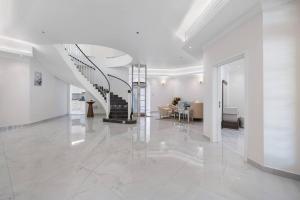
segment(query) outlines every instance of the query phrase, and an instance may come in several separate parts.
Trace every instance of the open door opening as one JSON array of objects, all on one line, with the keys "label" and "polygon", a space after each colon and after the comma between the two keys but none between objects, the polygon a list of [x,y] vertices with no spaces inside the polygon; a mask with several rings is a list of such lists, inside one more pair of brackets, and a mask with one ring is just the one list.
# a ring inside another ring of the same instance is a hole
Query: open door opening
[{"label": "open door opening", "polygon": [[218,69],[218,85],[219,113],[219,123],[220,127],[219,129],[222,140],[222,143],[224,147],[241,155],[241,156],[245,156],[245,133],[244,129],[245,125],[245,110],[246,104],[245,85],[245,65],[244,58],[242,58],[220,66]]},{"label": "open door opening", "polygon": [[73,85],[70,85],[70,104],[69,102],[70,108],[70,114],[73,115],[84,115],[86,112],[86,108],[85,95],[86,91],[80,88]]}]

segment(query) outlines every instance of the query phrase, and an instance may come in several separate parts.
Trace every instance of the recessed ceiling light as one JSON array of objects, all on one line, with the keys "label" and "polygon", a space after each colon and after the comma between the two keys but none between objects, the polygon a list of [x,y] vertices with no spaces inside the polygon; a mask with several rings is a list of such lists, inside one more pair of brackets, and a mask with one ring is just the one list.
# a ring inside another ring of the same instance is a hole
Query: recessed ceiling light
[{"label": "recessed ceiling light", "polygon": [[189,49],[192,49],[191,45],[190,47],[189,45]]}]

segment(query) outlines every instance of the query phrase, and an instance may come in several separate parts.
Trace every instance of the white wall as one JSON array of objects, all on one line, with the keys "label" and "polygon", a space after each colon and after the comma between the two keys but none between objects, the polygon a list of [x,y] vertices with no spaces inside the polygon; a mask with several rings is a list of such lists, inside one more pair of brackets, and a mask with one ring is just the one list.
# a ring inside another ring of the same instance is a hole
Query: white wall
[{"label": "white wall", "polygon": [[[14,125],[26,124],[43,120],[63,115],[68,113],[68,85],[53,76],[49,73],[37,62],[36,58],[22,57],[12,54],[0,53],[0,90],[1,94],[0,103],[0,127]],[[42,72],[43,78],[43,82],[41,87],[34,86],[34,71]]]},{"label": "white wall", "polygon": [[259,163],[263,163],[263,106],[262,83],[262,68],[263,64],[262,55],[262,15],[258,15],[247,22],[241,25],[217,40],[212,44],[203,50],[203,63],[205,70],[204,84],[205,88],[204,103],[204,134],[209,137],[213,141],[218,141],[218,135],[217,128],[219,125],[217,119],[217,107],[218,103],[217,94],[217,65],[231,58],[240,54],[245,54],[245,69],[247,74],[246,79],[246,88],[248,92],[248,100],[245,107],[248,111],[247,122],[249,132],[248,141],[248,158],[249,158]]},{"label": "white wall", "polygon": [[274,6],[272,2],[266,0],[267,5],[263,13],[263,34],[264,42],[263,46],[264,54],[264,140],[264,149],[265,165],[282,170],[300,174],[300,94],[300,33],[299,29],[300,25],[300,1],[291,1],[290,3]]},{"label": "white wall", "polygon": [[161,106],[166,105],[171,103],[174,97],[180,97],[183,99],[181,100],[190,101],[203,101],[203,96],[204,90],[203,86],[199,81],[199,77],[198,77],[194,75],[190,75],[188,76],[180,76],[176,77],[168,78],[165,85],[162,85],[161,82],[162,78],[158,77],[153,77],[148,79],[150,84],[151,90],[151,101],[150,103],[151,111],[156,111],[158,110],[158,106]]},{"label": "white wall", "polygon": [[151,90],[150,93],[150,108],[151,112],[156,111],[158,111],[158,106],[160,106],[170,104],[175,94],[174,89],[176,87],[173,80],[168,80],[164,86],[160,84],[162,83],[161,82],[160,78],[149,78],[148,81],[150,85]]},{"label": "white wall", "polygon": [[24,58],[19,57],[8,54],[0,53],[0,94],[1,92],[0,101],[0,127],[9,125],[22,124],[28,123],[30,120],[30,86],[29,82],[30,76],[30,61],[24,57]]},{"label": "white wall", "polygon": [[[30,68],[30,77],[29,81],[30,89],[30,122],[35,122],[63,115],[68,114],[68,109],[69,85],[54,76],[46,71],[39,63],[36,59],[31,59]],[[35,71],[42,72],[43,83],[41,87],[34,86],[33,79],[34,81],[34,75]]]},{"label": "white wall", "polygon": [[247,97],[246,107],[247,119],[246,123],[248,131],[248,145],[247,157],[252,160],[265,166],[293,173],[300,174],[300,136],[299,132],[300,124],[300,88],[299,76],[300,74],[300,36],[300,2],[296,1],[276,0],[278,1],[264,0],[264,11],[252,19],[236,28],[222,37],[218,39],[212,44],[203,50],[203,59],[205,70],[204,130],[204,133],[214,141],[218,140],[217,129],[219,125],[217,122],[217,93],[216,89],[217,75],[217,65],[237,55],[245,54],[246,85]]}]

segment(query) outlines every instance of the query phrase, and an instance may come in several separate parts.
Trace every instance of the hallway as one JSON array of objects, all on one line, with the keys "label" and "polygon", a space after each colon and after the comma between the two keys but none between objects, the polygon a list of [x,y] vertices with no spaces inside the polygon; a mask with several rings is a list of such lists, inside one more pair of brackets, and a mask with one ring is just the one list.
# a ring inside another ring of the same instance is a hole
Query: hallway
[{"label": "hallway", "polygon": [[300,199],[300,182],[265,173],[243,162],[242,157],[219,144],[210,143],[207,139],[201,136],[202,128],[202,122],[195,122],[190,124],[174,122],[173,120],[159,120],[155,117],[144,119],[136,125],[108,124],[102,122],[101,118],[87,119],[81,116],[67,116],[20,129],[1,132],[0,161],[0,200],[15,199],[19,200],[72,199],[76,200],[91,199],[139,199],[165,200],[170,199],[207,199],[211,200],[256,199]]}]

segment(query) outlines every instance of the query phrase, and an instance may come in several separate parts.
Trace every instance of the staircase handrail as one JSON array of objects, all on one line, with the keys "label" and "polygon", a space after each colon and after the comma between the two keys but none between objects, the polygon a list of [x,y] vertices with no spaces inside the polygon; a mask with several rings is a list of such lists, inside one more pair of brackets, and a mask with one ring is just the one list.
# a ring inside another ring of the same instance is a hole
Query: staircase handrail
[{"label": "staircase handrail", "polygon": [[75,45],[78,49],[84,56],[97,70],[101,72],[101,73],[105,78],[108,84],[108,93],[110,93],[110,83],[107,77],[103,71],[92,61],[90,59],[82,50],[78,45],[79,44],[75,44]]},{"label": "staircase handrail", "polygon": [[132,87],[129,85],[131,84],[129,84],[124,80],[116,76],[109,74],[108,75],[108,76],[116,79],[126,84],[129,88],[130,92],[132,92]]}]

